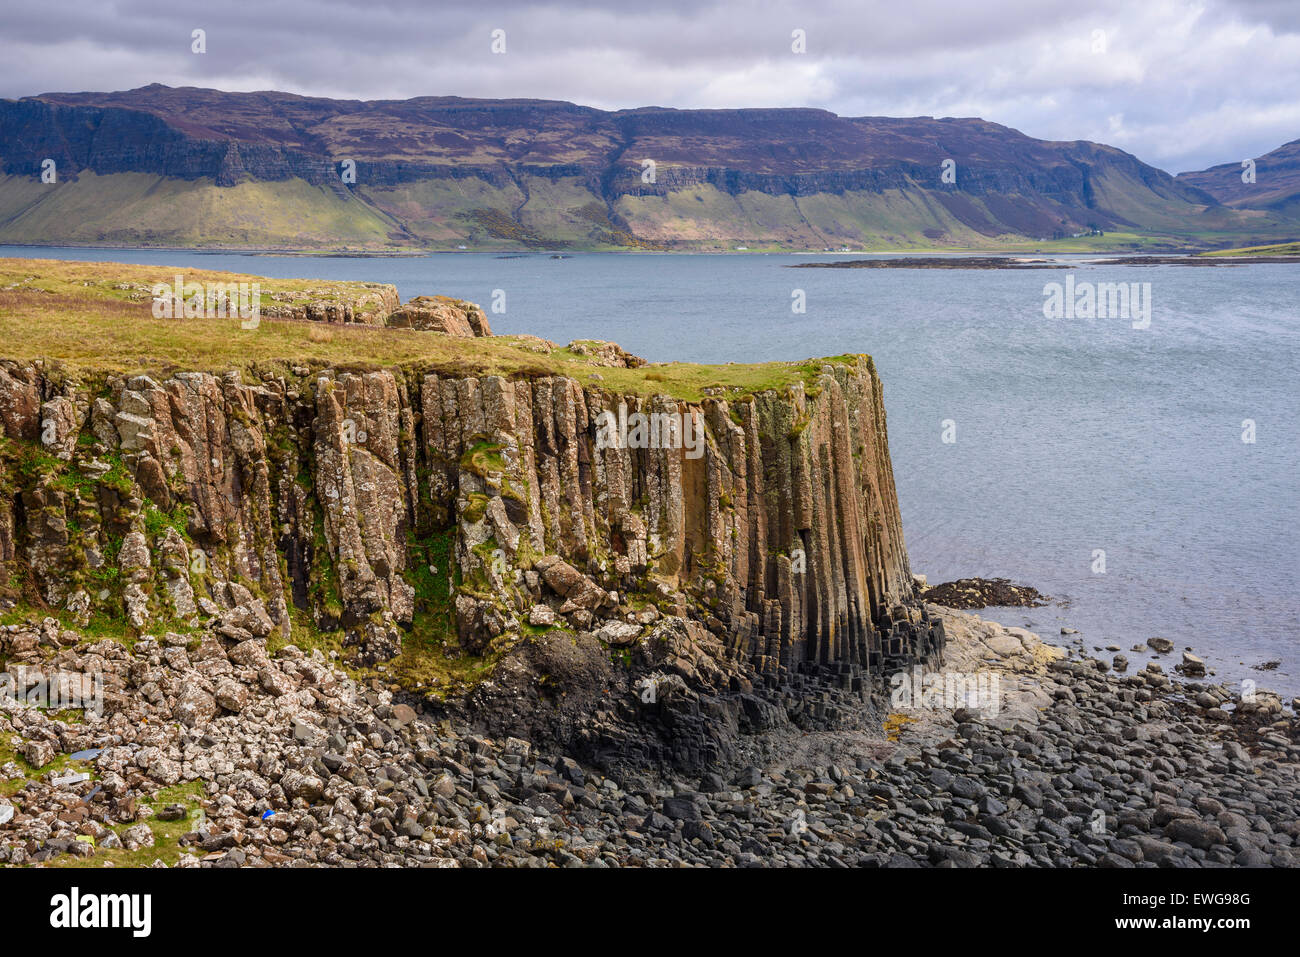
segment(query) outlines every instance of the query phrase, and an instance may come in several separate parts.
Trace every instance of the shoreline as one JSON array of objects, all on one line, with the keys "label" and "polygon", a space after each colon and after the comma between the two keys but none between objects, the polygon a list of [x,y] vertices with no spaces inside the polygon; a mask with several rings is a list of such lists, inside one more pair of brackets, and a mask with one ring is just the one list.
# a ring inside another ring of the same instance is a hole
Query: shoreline
[{"label": "shoreline", "polygon": [[1054,270],[1075,268],[1079,266],[1171,266],[1220,267],[1262,264],[1300,264],[1300,256],[1285,255],[1279,256],[1258,255],[1248,256],[1207,256],[1196,252],[1185,255],[1156,256],[1141,254],[1131,256],[1100,259],[1083,259],[1067,262],[1006,256],[983,257],[971,256],[955,256],[933,259],[911,258],[789,264],[786,268],[870,269],[941,269],[966,270]]},{"label": "shoreline", "polygon": [[[1182,260],[1199,258],[1227,260],[1218,264],[1238,264],[1245,260],[1264,262],[1300,261],[1300,256],[1228,256],[1220,249],[1211,248],[1155,253],[1122,248],[1108,250],[1089,247],[1045,251],[1041,247],[1021,248],[970,248],[924,247],[865,249],[846,251],[815,249],[750,248],[744,249],[670,249],[553,247],[521,248],[508,246],[467,249],[432,247],[427,248],[354,250],[328,247],[318,248],[247,246],[200,246],[63,243],[0,242],[0,246],[16,249],[58,249],[180,252],[207,255],[281,256],[307,258],[375,258],[418,259],[441,255],[493,255],[530,256],[617,255],[802,256],[874,256],[893,257],[886,260],[849,260],[842,262],[800,264],[796,267],[863,268],[887,268],[879,265],[861,265],[857,263],[903,262],[940,263],[946,260],[1022,259],[1049,256],[1116,257],[1117,263],[1133,259]],[[888,268],[944,268],[940,264]],[[988,266],[970,268],[1044,268],[1048,267]]]},{"label": "shoreline", "polygon": [[[98,780],[59,784],[50,773],[29,777],[22,790],[0,789],[0,806],[16,806],[13,818],[0,825],[0,864],[103,864],[104,855],[131,855],[141,865],[157,854],[178,866],[326,866],[344,864],[422,866],[1102,866],[1300,866],[1300,726],[1293,708],[1266,694],[1232,713],[1209,705],[1223,690],[1193,683],[1177,686],[1155,670],[1116,676],[1100,663],[1049,646],[1034,634],[928,604],[948,632],[945,673],[998,675],[1001,699],[995,716],[961,707],[865,711],[866,728],[766,731],[767,759],[689,777],[674,773],[619,779],[515,737],[487,738],[463,723],[424,713],[376,684],[358,685],[320,655],[289,646],[268,657],[257,640],[186,647],[180,635],[140,640],[132,651],[105,641],[74,649],[54,623],[0,629],[5,652],[38,659],[40,646],[66,666],[102,660],[112,673],[151,672],[162,689],[184,657],[217,675],[221,716],[178,712],[181,723],[139,719],[158,712],[130,682],[115,697],[115,715],[70,725],[30,708],[0,719],[5,741],[22,736],[22,753],[53,759],[57,749],[105,748],[86,765]],[[238,742],[256,736],[268,757],[250,765]],[[69,820],[59,815],[70,798],[89,812]],[[201,707],[200,698],[183,692],[180,703]],[[15,771],[0,761],[0,780]]]}]

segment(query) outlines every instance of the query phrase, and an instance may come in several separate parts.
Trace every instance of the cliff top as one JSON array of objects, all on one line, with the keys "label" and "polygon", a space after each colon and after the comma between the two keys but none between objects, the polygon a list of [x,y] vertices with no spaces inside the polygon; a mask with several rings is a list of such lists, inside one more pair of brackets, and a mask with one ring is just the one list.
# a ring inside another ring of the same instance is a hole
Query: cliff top
[{"label": "cliff top", "polygon": [[562,101],[428,96],[402,100],[340,100],[274,91],[248,93],[154,84],[133,90],[113,92],[45,93],[8,106],[15,111],[43,104],[85,110],[125,111],[152,116],[183,136],[206,141],[228,141],[251,147],[282,147],[306,154],[406,162],[423,165],[566,164],[602,167],[618,156],[639,157],[628,165],[639,168],[640,156],[653,156],[663,163],[721,167],[760,173],[783,174],[881,166],[902,160],[938,163],[961,143],[961,154],[996,161],[1027,163],[1026,155],[1038,166],[1065,165],[1063,150],[1120,155],[1116,148],[1083,142],[1055,144],[979,118],[887,117],[849,117],[818,109],[795,108],[682,110],[651,106],[610,112]]},{"label": "cliff top", "polygon": [[[192,371],[263,370],[273,365],[360,370],[399,366],[439,372],[531,377],[561,374],[623,394],[665,394],[689,401],[709,395],[732,398],[802,383],[810,385],[826,363],[854,361],[851,356],[746,365],[652,364],[630,369],[610,364],[606,353],[584,340],[563,348],[533,336],[456,337],[412,329],[383,327],[382,323],[399,303],[394,287],[375,283],[291,279],[163,266],[0,257],[0,358],[24,362],[48,360],[70,374]],[[260,284],[261,316],[256,328],[244,329],[237,313],[224,317],[156,318],[154,285],[174,286],[179,274],[187,284]],[[313,306],[355,316],[354,320],[321,322],[287,317]]]}]

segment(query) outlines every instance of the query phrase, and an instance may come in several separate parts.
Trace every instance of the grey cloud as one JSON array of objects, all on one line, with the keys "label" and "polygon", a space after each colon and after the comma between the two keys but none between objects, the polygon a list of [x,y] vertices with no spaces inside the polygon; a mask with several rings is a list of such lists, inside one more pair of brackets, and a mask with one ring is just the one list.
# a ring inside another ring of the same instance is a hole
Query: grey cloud
[{"label": "grey cloud", "polygon": [[[1294,94],[1300,74],[1300,5],[1282,0],[1172,0],[1157,7],[1116,0],[1083,4],[1061,0],[863,2],[778,0],[758,8],[741,0],[655,0],[638,4],[593,2],[432,4],[419,0],[357,0],[211,3],[194,0],[140,0],[113,5],[74,1],[58,9],[29,5],[8,11],[0,47],[0,95],[12,97],[49,91],[120,90],[153,82],[244,90],[275,88],[305,94],[364,99],[438,95],[564,99],[609,109],[649,105],[684,107],[814,106],[849,115],[976,115],[1049,139],[1100,139],[1174,172],[1258,154],[1300,135],[1300,107]],[[508,55],[490,54],[490,33],[506,29]],[[190,31],[207,30],[207,55],[190,53]],[[1106,30],[1107,53],[1090,54],[1092,30]],[[806,30],[808,53],[792,54],[790,33]]]}]

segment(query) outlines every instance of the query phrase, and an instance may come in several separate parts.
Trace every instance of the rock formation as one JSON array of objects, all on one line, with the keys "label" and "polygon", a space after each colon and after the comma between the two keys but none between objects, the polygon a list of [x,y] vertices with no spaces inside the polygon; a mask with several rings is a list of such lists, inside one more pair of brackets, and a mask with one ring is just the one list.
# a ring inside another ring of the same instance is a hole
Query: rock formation
[{"label": "rock formation", "polygon": [[[417,645],[446,641],[494,666],[494,680],[467,699],[489,724],[504,721],[498,690],[527,671],[535,695],[553,679],[554,635],[579,636],[587,664],[570,675],[575,689],[610,680],[593,676],[622,658],[629,683],[658,667],[707,694],[745,694],[756,685],[778,694],[805,680],[860,700],[886,671],[937,655],[943,629],[925,619],[914,598],[889,460],[881,387],[869,357],[824,366],[815,381],[733,402],[619,395],[561,376],[507,379],[408,367],[362,372],[299,368],[248,373],[79,377],[35,364],[0,363],[0,490],[0,582],[80,621],[122,620],[140,634],[222,620],[229,638],[272,630],[286,638],[303,627],[338,636],[354,665],[375,665]],[[603,447],[597,436],[602,416],[639,414],[656,423],[691,422],[704,431],[702,447]],[[459,698],[475,683],[442,683],[435,674],[420,691]],[[562,703],[552,702],[556,736],[575,733]],[[803,700],[789,714],[826,710]],[[487,334],[486,319],[465,322],[477,334]]]},{"label": "rock formation", "polygon": [[400,308],[400,300],[395,286],[388,284],[369,284],[371,289],[351,301],[340,300],[334,301],[320,299],[301,303],[275,301],[282,297],[278,294],[271,294],[272,303],[262,306],[261,315],[266,318],[280,318],[335,323],[375,325],[384,325],[392,314]]},{"label": "rock formation", "polygon": [[390,314],[387,320],[387,326],[432,331],[462,337],[479,337],[492,335],[488,320],[482,308],[474,303],[443,296],[418,296]]}]

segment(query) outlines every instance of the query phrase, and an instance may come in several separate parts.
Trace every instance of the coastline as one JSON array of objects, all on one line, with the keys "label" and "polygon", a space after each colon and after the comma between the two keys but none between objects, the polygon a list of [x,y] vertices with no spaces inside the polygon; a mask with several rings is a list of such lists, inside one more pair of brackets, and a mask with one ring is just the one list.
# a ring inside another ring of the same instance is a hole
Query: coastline
[{"label": "coastline", "polygon": [[[12,790],[15,762],[0,763],[0,804],[16,812],[0,829],[0,864],[99,866],[105,858],[188,867],[376,865],[425,866],[725,866],[1041,866],[1164,867],[1300,865],[1300,726],[1294,712],[1266,693],[1232,713],[1204,706],[1222,690],[1174,684],[1156,671],[1116,677],[1097,662],[1049,647],[1031,633],[928,604],[949,633],[944,674],[997,674],[1002,698],[994,716],[963,707],[880,712],[865,729],[769,731],[768,760],[709,771],[694,779],[671,773],[623,780],[518,738],[491,739],[375,685],[360,685],[319,654],[288,646],[267,657],[249,640],[227,650],[205,639],[199,656],[228,672],[221,695],[239,709],[204,725],[204,747],[194,749],[187,723],[141,721],[153,710],[138,674],[163,682],[186,652],[181,635],[142,640],[130,651],[109,641],[72,649],[54,621],[6,626],[0,634],[5,650],[42,648],[74,668],[97,656],[128,677],[110,718],[69,725],[37,709],[17,709],[0,724],[24,755],[103,748],[87,762],[99,781],[72,782],[45,773]],[[254,769],[239,751],[253,734],[266,756]],[[70,798],[89,812],[70,821],[60,813]]]},{"label": "coastline", "polygon": [[803,263],[791,265],[785,268],[876,269],[1039,270],[1047,269],[1054,270],[1074,268],[1080,266],[1169,266],[1220,267],[1262,264],[1300,264],[1300,256],[1278,255],[1208,256],[1197,252],[1185,255],[1155,256],[1142,254],[1104,259],[1080,259],[1066,262],[1006,256],[990,257],[957,255],[935,259],[912,258]]},{"label": "coastline", "polygon": [[[68,249],[178,252],[218,255],[283,256],[309,258],[421,258],[437,255],[570,255],[581,254],[767,256],[871,256],[936,259],[1021,258],[1035,256],[1107,256],[1178,260],[1200,257],[1239,259],[1232,251],[1214,247],[1157,247],[1138,250],[1126,242],[1110,248],[1078,244],[1046,249],[1042,245],[977,247],[889,247],[840,250],[753,245],[737,248],[683,247],[664,249],[618,247],[478,245],[474,248],[428,247],[381,249],[353,249],[345,247],[248,246],[234,245],[194,245],[52,242],[0,242],[0,246],[16,249]],[[1278,261],[1282,256],[1260,255],[1252,257],[1261,261]],[[853,268],[850,261],[828,265]]]}]

